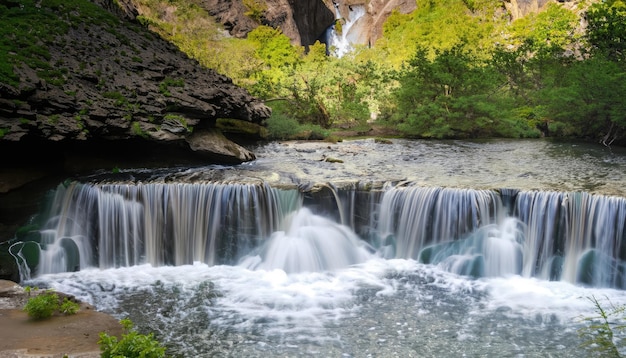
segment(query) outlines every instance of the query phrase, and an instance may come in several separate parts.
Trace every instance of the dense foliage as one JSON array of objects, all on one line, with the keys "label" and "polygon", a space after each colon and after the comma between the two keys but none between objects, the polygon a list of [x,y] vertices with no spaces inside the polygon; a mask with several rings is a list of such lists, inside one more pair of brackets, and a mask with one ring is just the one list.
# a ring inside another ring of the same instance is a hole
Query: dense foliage
[{"label": "dense foliage", "polygon": [[[261,26],[249,33],[247,39],[234,39],[220,35],[219,27],[191,0],[136,0],[143,8],[143,19],[157,31],[207,66],[217,68],[273,107],[275,113],[268,123],[273,138],[287,138],[313,132],[315,137],[327,135],[335,128],[365,128],[375,119],[378,124],[391,126],[407,136],[426,138],[451,138],[563,136],[593,139],[608,145],[616,141],[624,143],[626,123],[624,107],[626,95],[624,53],[626,38],[626,7],[622,1],[580,2],[576,8],[567,8],[559,3],[549,3],[545,9],[513,21],[499,0],[450,0],[418,2],[418,9],[410,14],[393,13],[385,23],[383,36],[372,48],[358,47],[343,57],[328,56],[334,52],[319,43],[309,47],[308,52],[291,44],[289,39],[277,29]],[[265,10],[261,1],[247,1],[249,17],[261,19]],[[581,16],[589,22],[586,32],[580,31]],[[226,61],[224,56],[239,59]],[[163,11],[168,6],[175,11]]]},{"label": "dense foliage", "polygon": [[[261,25],[267,6],[262,0],[244,0],[247,15],[260,25],[243,39],[232,38],[213,20],[199,0],[133,0],[140,13],[138,20],[205,66],[214,68],[262,99],[275,110],[268,124],[272,138],[317,138],[329,135],[337,128],[349,128],[364,131],[374,123],[388,126],[407,136],[422,138],[449,138],[562,136],[592,139],[605,144],[626,143],[626,60],[626,6],[622,0],[563,2],[549,2],[543,10],[512,21],[501,0],[459,0],[419,1],[417,9],[411,14],[392,13],[384,25],[383,36],[372,47],[358,46],[342,57],[333,56],[334,51],[319,43],[305,48],[294,45],[280,30]],[[62,72],[49,61],[46,45],[75,22],[95,21],[113,23],[114,17],[98,13],[97,7],[85,0],[35,2],[31,0],[8,0],[0,4],[0,82],[13,85],[18,79],[13,72],[14,66],[26,61],[51,84],[64,80]],[[62,19],[42,15],[52,11],[65,14]]]}]

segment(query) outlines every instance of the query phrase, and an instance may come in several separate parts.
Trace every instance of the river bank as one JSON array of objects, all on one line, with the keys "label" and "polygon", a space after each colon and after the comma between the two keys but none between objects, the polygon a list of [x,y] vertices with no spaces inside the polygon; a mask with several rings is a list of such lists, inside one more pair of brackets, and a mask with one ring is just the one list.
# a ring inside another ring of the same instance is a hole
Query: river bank
[{"label": "river bank", "polygon": [[69,357],[82,358],[100,357],[100,349],[98,343],[100,332],[105,332],[110,335],[122,336],[122,328],[118,320],[107,314],[98,311],[92,306],[82,302],[79,311],[73,315],[66,315],[58,314],[48,319],[42,320],[32,320],[22,309],[30,297],[24,288],[11,281],[0,280],[0,344],[0,358],[44,358]]}]

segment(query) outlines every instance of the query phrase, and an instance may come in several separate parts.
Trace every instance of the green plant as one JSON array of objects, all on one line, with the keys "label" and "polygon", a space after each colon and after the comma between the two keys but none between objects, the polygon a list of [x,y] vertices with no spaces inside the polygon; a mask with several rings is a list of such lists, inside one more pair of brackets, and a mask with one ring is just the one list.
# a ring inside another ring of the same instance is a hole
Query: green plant
[{"label": "green plant", "polygon": [[61,304],[58,295],[52,288],[33,296],[32,293],[38,291],[38,287],[25,286],[24,290],[30,298],[25,305],[24,309],[31,318],[38,319],[43,319],[51,317],[57,310],[66,315],[76,314],[80,308],[80,304],[71,300],[66,297],[63,298],[63,302]]},{"label": "green plant", "polygon": [[140,123],[138,122],[133,122],[131,125],[131,130],[134,135],[144,138],[146,138],[148,137],[147,133],[143,130]]},{"label": "green plant", "polygon": [[182,126],[189,132],[191,132],[193,128],[189,126],[186,119],[182,116],[174,114],[167,114],[163,117],[164,121],[173,121],[177,122]]},{"label": "green plant", "polygon": [[106,92],[102,93],[103,97],[115,100],[114,106],[120,107],[123,105],[128,103],[128,101],[124,95],[117,91],[109,91],[111,92]]},{"label": "green plant", "polygon": [[244,14],[245,15],[260,23],[267,9],[267,5],[263,2],[258,0],[243,0],[243,3],[247,10]]},{"label": "green plant", "polygon": [[55,311],[59,308],[59,297],[55,292],[48,290],[29,299],[24,307],[24,311],[26,311],[29,317],[36,319],[43,319],[51,317]]},{"label": "green plant", "polygon": [[587,298],[593,303],[598,314],[597,316],[582,318],[589,324],[578,330],[579,336],[584,339],[582,347],[599,356],[606,357],[623,357],[619,351],[618,346],[623,345],[625,338],[616,339],[615,333],[626,330],[623,314],[626,309],[626,306],[615,306],[609,302],[610,310],[605,309],[593,295],[592,297]]},{"label": "green plant", "polygon": [[67,315],[71,315],[75,314],[79,311],[80,307],[80,304],[71,300],[66,297],[66,298],[63,299],[63,303],[61,304],[59,309],[63,314]]},{"label": "green plant", "polygon": [[60,117],[61,116],[57,114],[53,114],[48,117],[48,122],[52,123],[50,124],[55,124],[59,121]]},{"label": "green plant", "polygon": [[141,334],[134,329],[132,321],[128,319],[122,319],[120,322],[123,327],[125,332],[119,340],[117,336],[112,336],[104,332],[100,332],[100,338],[98,342],[102,353],[100,357],[107,358],[114,358],[122,357],[131,358],[135,357],[150,358],[156,358],[165,357],[165,349],[154,337],[153,333],[146,334]]},{"label": "green plant", "polygon": [[171,92],[169,91],[169,87],[184,87],[184,80],[180,79],[175,79],[168,77],[167,76],[159,85],[159,92],[168,97],[171,96]]},{"label": "green plant", "polygon": [[289,139],[301,130],[301,126],[296,119],[291,117],[286,114],[275,112],[267,121],[267,126],[269,133],[269,139],[276,139],[280,140],[285,139]]}]

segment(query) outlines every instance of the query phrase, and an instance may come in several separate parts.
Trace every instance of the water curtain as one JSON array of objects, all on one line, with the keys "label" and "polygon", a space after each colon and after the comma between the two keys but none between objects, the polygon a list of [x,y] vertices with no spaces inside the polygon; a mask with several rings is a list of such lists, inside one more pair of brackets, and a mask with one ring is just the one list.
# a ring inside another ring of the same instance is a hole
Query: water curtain
[{"label": "water curtain", "polygon": [[[559,280],[598,287],[625,288],[626,252],[622,244],[626,238],[626,202],[624,198],[575,192],[518,191],[513,189],[481,190],[418,186],[413,183],[388,183],[376,189],[359,183],[340,186],[326,184],[311,190],[292,188],[276,188],[263,184],[207,183],[188,183],[62,184],[56,189],[45,214],[46,224],[38,233],[39,258],[23,270],[25,275],[72,271],[93,267],[108,268],[142,264],[161,265],[184,265],[194,263],[244,265],[250,269],[329,270],[362,262],[372,255],[392,259],[409,259],[439,266],[451,272],[474,277],[518,275],[546,280]],[[22,251],[34,243],[30,241],[14,245],[12,252],[23,268],[26,260]]]}]

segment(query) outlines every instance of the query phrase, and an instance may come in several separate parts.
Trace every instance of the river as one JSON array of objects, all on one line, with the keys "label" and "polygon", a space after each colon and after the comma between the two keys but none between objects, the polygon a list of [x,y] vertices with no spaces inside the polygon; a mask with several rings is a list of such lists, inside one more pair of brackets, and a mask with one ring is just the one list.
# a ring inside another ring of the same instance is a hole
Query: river
[{"label": "river", "polygon": [[[258,159],[241,165],[126,170],[114,175],[95,175],[59,185],[48,208],[49,222],[42,232],[40,265],[25,276],[24,283],[70,293],[120,318],[130,318],[142,332],[153,331],[174,356],[193,357],[588,357],[578,330],[588,326],[584,319],[597,315],[592,298],[607,307],[626,304],[622,240],[626,237],[626,151],[592,144],[538,140],[427,141],[362,139],[335,143],[313,142],[272,142],[253,149]],[[18,256],[29,244],[21,242],[12,249]]]}]

